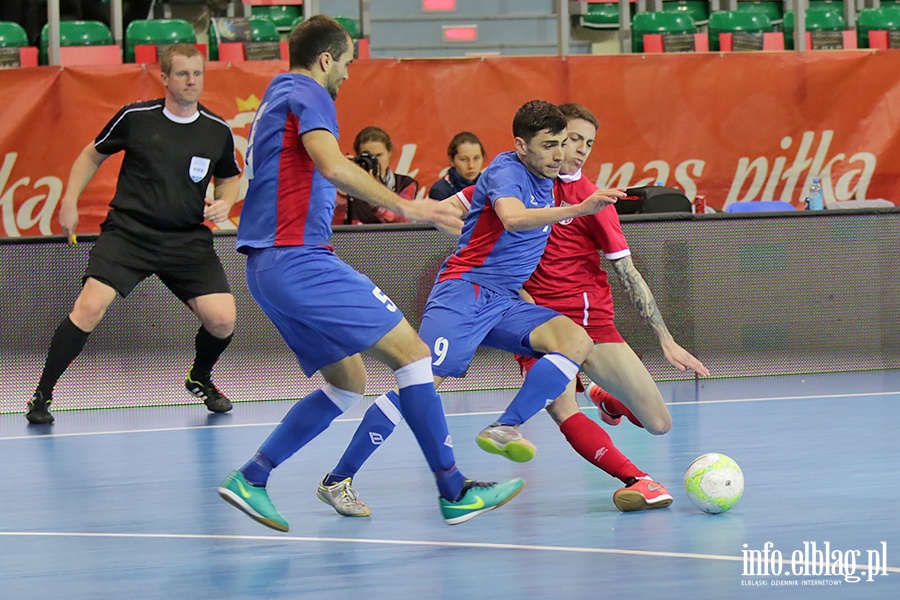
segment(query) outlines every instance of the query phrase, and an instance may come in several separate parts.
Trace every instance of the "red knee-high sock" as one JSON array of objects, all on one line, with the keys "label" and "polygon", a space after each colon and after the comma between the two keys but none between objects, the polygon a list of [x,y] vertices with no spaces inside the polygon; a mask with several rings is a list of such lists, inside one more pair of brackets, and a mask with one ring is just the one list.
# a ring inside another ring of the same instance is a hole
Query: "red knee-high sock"
[{"label": "red knee-high sock", "polygon": [[606,392],[603,399],[603,406],[601,410],[605,409],[610,414],[614,416],[625,416],[630,422],[639,427],[643,428],[642,424],[632,412],[619,400],[611,394]]},{"label": "red knee-high sock", "polygon": [[579,412],[567,419],[561,424],[560,429],[572,447],[585,459],[610,475],[627,483],[631,479],[648,475],[639,469],[615,447],[608,433],[595,422],[584,414]]}]

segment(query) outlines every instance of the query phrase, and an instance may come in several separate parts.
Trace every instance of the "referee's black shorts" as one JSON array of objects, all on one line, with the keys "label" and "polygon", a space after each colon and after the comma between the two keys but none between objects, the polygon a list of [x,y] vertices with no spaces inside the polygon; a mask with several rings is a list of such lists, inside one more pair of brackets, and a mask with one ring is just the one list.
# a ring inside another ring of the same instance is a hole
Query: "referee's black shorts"
[{"label": "referee's black shorts", "polygon": [[189,235],[162,235],[158,241],[152,242],[129,236],[113,228],[102,232],[91,249],[89,261],[84,280],[90,277],[114,288],[119,295],[126,297],[141,281],[154,274],[183,302],[207,294],[231,292],[224,270],[212,244],[212,236],[209,230]]}]

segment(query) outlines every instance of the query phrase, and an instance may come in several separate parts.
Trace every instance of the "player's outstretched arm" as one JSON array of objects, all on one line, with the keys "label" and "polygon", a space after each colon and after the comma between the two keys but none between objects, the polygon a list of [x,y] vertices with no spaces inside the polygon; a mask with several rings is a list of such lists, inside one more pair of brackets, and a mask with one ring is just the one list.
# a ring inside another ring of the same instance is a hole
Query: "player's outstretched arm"
[{"label": "player's outstretched arm", "polygon": [[75,243],[75,230],[79,221],[78,202],[80,195],[108,156],[96,151],[93,140],[84,148],[74,162],[69,175],[65,192],[60,204],[59,219],[60,226],[70,245]]},{"label": "player's outstretched arm", "polygon": [[451,235],[460,235],[462,227],[462,221],[454,207],[432,200],[407,200],[401,197],[373,178],[367,172],[343,155],[333,134],[325,130],[313,130],[302,135],[302,142],[320,173],[330,182],[348,195],[374,205],[386,208],[403,216],[413,222],[426,222]]},{"label": "player's outstretched arm", "polygon": [[673,366],[682,371],[690,369],[703,376],[709,376],[709,371],[703,364],[686,350],[676,343],[665,324],[654,297],[646,282],[634,265],[631,256],[626,256],[612,261],[613,269],[625,288],[632,303],[638,312],[654,333],[659,341],[664,352],[665,357]]},{"label": "player's outstretched arm", "polygon": [[520,199],[513,197],[502,197],[494,201],[493,205],[494,209],[507,231],[522,231],[540,228],[561,221],[596,213],[626,194],[620,190],[598,190],[579,204],[556,207],[534,208],[527,208]]}]

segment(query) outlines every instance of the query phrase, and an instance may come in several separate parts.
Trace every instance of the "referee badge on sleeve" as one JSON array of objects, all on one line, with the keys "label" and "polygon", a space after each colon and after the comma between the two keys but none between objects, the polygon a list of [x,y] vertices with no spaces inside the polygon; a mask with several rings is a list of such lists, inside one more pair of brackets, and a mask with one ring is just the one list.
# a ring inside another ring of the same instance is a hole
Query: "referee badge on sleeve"
[{"label": "referee badge on sleeve", "polygon": [[208,158],[193,156],[191,160],[189,172],[191,180],[196,183],[202,181],[207,175],[211,160]]}]

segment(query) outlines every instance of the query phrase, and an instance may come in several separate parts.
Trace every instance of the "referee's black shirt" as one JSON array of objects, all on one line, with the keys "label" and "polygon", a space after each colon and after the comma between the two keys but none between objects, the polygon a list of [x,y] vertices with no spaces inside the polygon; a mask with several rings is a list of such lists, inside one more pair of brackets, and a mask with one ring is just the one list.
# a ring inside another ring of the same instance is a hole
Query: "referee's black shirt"
[{"label": "referee's black shirt", "polygon": [[124,150],[125,154],[110,211],[101,228],[123,229],[141,237],[160,232],[175,232],[195,230],[202,227],[206,193],[212,176],[221,179],[240,175],[240,170],[236,161],[232,131],[225,121],[201,105],[194,117],[180,118],[164,109],[164,98],[126,105],[110,120],[95,140],[95,148],[99,153],[108,155]]}]

